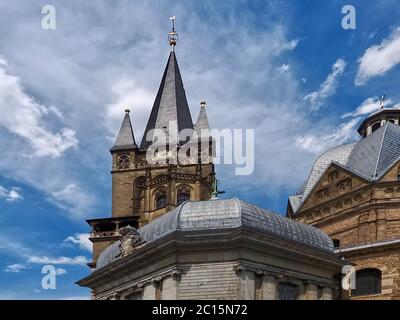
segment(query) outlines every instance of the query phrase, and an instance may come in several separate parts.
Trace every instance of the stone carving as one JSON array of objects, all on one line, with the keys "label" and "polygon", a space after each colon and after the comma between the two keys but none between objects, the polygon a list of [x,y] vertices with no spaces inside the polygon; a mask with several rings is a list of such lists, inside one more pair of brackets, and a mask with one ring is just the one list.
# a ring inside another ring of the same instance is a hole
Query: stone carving
[{"label": "stone carving", "polygon": [[134,250],[142,240],[140,235],[136,228],[132,227],[128,225],[128,226],[124,227],[119,230],[120,236],[121,234],[120,244],[120,248],[121,256],[124,257],[132,253]]}]

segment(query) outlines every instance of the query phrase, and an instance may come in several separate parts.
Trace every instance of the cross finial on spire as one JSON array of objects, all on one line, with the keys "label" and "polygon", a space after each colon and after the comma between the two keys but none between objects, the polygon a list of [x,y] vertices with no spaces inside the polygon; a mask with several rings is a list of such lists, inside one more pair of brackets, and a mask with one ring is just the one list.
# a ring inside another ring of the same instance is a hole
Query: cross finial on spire
[{"label": "cross finial on spire", "polygon": [[383,95],[382,97],[381,95],[380,104],[381,109],[384,109],[384,104],[386,97],[386,95]]},{"label": "cross finial on spire", "polygon": [[172,22],[172,30],[169,32],[168,37],[169,43],[171,47],[171,50],[174,51],[174,46],[175,46],[178,39],[178,35],[175,29],[175,24],[176,16],[169,17]]}]

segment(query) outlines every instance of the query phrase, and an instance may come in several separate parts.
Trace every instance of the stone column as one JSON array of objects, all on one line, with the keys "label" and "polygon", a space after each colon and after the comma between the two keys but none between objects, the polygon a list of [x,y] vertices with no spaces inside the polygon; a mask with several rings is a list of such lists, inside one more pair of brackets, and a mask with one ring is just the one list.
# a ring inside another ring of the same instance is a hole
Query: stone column
[{"label": "stone column", "polygon": [[305,300],[318,300],[318,286],[313,282],[306,282]]},{"label": "stone column", "polygon": [[239,266],[236,270],[237,275],[238,279],[238,290],[237,299],[240,300],[255,300],[255,275],[253,271],[247,270],[242,266]]},{"label": "stone column", "polygon": [[181,275],[181,271],[179,270],[173,270],[169,276],[163,279],[162,284],[162,300],[177,300],[178,298],[178,291],[179,283]]},{"label": "stone column", "polygon": [[154,283],[149,282],[143,286],[143,294],[142,299],[145,300],[155,300],[156,298],[156,288],[154,284]]},{"label": "stone column", "polygon": [[372,127],[370,124],[367,128],[367,136],[371,134],[372,132]]},{"label": "stone column", "polygon": [[199,181],[196,181],[195,184],[194,198],[190,199],[192,200],[199,201],[201,200],[201,187]]},{"label": "stone column", "polygon": [[266,274],[263,276],[263,280],[261,290],[261,299],[264,300],[277,300],[277,280],[275,275],[270,275]]},{"label": "stone column", "polygon": [[322,294],[320,298],[320,300],[332,300],[333,295],[333,291],[331,287],[326,286],[322,288]]}]

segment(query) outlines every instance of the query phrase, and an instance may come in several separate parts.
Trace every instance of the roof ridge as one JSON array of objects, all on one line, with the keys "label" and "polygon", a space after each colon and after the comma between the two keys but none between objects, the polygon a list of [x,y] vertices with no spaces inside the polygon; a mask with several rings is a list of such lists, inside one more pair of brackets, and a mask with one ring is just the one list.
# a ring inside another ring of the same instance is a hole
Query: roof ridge
[{"label": "roof ridge", "polygon": [[380,140],[380,145],[378,155],[376,162],[375,167],[373,174],[373,178],[374,180],[377,176],[377,173],[379,161],[381,156],[383,146],[386,134],[388,126],[388,121],[384,126],[382,137],[381,142]]}]

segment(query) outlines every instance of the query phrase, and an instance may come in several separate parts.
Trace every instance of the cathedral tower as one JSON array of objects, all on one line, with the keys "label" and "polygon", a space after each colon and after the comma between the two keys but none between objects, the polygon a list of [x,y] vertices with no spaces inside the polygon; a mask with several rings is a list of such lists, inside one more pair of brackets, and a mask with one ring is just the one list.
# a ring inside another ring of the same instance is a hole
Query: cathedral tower
[{"label": "cathedral tower", "polygon": [[205,108],[205,102],[201,102],[200,110],[197,123],[193,124],[174,48],[176,44],[176,32],[174,28],[169,35],[171,50],[141,143],[137,146],[130,117],[130,109],[126,110],[115,144],[110,150],[112,157],[112,217],[87,220],[92,228],[90,239],[93,243],[93,261],[90,266],[95,268],[97,258],[102,251],[112,243],[119,239],[119,229],[128,225],[138,228],[169,211],[187,200],[207,200],[211,197],[214,174],[214,165],[212,161],[213,149],[213,141],[210,135],[208,121]]}]

